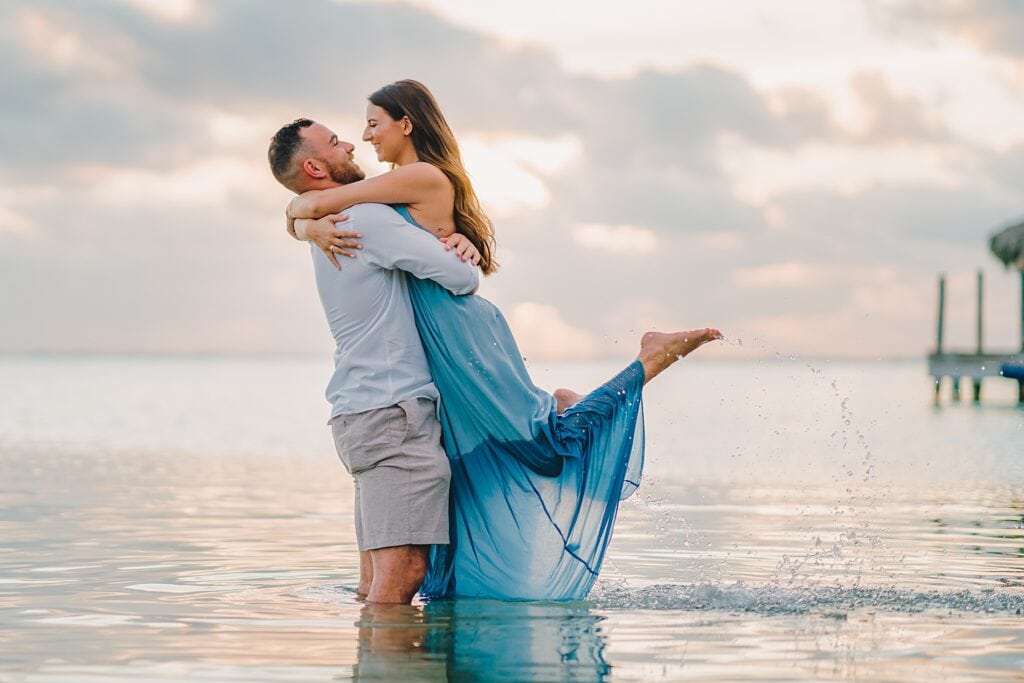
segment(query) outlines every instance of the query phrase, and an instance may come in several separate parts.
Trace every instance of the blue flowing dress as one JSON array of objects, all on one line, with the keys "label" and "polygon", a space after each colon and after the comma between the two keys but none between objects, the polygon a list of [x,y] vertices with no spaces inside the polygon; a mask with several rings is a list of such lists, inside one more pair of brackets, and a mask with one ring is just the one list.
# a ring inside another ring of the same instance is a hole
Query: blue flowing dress
[{"label": "blue flowing dress", "polygon": [[[637,489],[642,471],[644,446],[642,408],[643,367],[638,360],[558,416],[554,397],[533,385],[511,331],[500,311],[480,295],[455,296],[433,281],[408,276],[410,299],[433,379],[440,394],[439,416],[452,474],[450,502],[451,544],[432,546],[428,574],[420,593],[430,597],[467,597],[512,600],[583,600],[594,584],[611,536],[620,501]],[[416,226],[406,206],[395,206],[405,219]]]}]

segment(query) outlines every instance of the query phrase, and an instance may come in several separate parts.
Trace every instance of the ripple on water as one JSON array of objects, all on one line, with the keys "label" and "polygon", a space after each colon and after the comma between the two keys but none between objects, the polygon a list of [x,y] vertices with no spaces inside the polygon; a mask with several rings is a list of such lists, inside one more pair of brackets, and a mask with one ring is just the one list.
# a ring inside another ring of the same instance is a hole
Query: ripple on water
[{"label": "ripple on water", "polygon": [[[571,604],[473,602],[419,605],[402,618],[367,610],[350,589],[358,580],[350,485],[326,431],[309,428],[323,369],[319,363],[268,374],[260,364],[227,365],[131,361],[77,373],[74,363],[49,364],[51,382],[36,392],[34,429],[11,417],[26,401],[1,391],[0,431],[19,437],[0,446],[0,681],[314,681],[371,677],[415,681],[423,665],[441,680],[803,680],[1017,680],[1024,664],[1024,549],[1024,458],[1020,458],[1021,411],[952,409],[933,414],[921,365],[829,368],[825,374],[841,376],[840,388],[801,367],[695,365],[652,386],[648,404],[650,456],[643,489],[621,509],[601,584],[588,602]],[[197,415],[182,422],[119,399],[129,431],[110,428],[111,400],[153,393],[138,378],[158,374],[162,406]],[[241,382],[250,382],[268,405],[216,400],[196,411],[195,397],[236,395]],[[237,441],[266,427],[312,457],[291,458],[262,438]],[[609,376],[600,368],[569,383],[560,369],[558,384],[585,386]],[[698,386],[712,386],[725,402],[688,400]],[[199,448],[192,428],[204,420],[217,428]],[[282,380],[307,372],[311,382],[282,393]],[[43,387],[36,372],[22,385]],[[54,396],[77,410],[54,409]]]},{"label": "ripple on water", "polygon": [[822,587],[790,589],[774,585],[753,586],[738,583],[729,585],[707,584],[688,585],[664,584],[632,589],[614,585],[599,584],[590,597],[595,608],[621,610],[667,610],[743,612],[767,616],[824,613],[842,615],[859,610],[872,610],[899,613],[917,613],[933,610],[942,610],[951,612],[1014,615],[1024,614],[1024,592],[989,589],[978,591],[916,591],[891,588]]}]

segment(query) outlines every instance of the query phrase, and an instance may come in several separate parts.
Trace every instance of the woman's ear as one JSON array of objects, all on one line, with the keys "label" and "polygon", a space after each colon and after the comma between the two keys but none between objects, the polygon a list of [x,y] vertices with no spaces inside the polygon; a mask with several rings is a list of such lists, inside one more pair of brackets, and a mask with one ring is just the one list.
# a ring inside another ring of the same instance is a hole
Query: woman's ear
[{"label": "woman's ear", "polygon": [[413,129],[413,125],[411,121],[408,116],[404,116],[401,121],[403,135],[407,136],[411,135]]}]

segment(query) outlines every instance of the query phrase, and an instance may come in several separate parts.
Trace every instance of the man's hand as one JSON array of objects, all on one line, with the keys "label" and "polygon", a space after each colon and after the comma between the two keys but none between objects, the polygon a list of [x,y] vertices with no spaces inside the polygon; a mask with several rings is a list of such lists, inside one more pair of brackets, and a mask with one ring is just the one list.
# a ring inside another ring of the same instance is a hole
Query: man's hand
[{"label": "man's hand", "polygon": [[319,219],[294,219],[295,235],[297,239],[314,242],[325,254],[337,270],[341,268],[337,258],[338,254],[354,258],[354,250],[362,249],[362,245],[353,240],[362,237],[361,233],[355,231],[341,229],[335,224],[347,220],[347,216],[343,214],[332,214]]},{"label": "man's hand", "polygon": [[463,262],[469,262],[474,266],[478,265],[481,256],[479,251],[466,236],[459,233],[454,233],[450,235],[451,236],[439,238],[441,242],[445,244],[446,250],[454,250]]}]

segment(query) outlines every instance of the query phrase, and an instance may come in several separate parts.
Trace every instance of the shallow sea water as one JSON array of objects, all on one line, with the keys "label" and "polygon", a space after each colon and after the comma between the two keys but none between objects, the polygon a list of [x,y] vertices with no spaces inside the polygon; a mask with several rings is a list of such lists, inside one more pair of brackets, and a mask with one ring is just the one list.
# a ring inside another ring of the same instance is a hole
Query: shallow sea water
[{"label": "shallow sea water", "polygon": [[[320,391],[331,366],[327,358],[177,358],[0,356],[0,682],[448,680],[452,681],[847,680],[1022,680],[1024,674],[1024,418],[1010,381],[985,384],[985,404],[932,407],[930,383],[920,362],[844,363],[783,358],[760,361],[686,361],[652,385],[646,395],[648,460],[643,487],[623,505],[599,584],[587,601],[573,604],[460,601],[374,609],[353,599],[358,567],[352,528],[350,484],[332,449]],[[588,388],[615,372],[617,363],[537,365],[534,375],[543,386]]]}]

